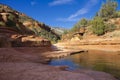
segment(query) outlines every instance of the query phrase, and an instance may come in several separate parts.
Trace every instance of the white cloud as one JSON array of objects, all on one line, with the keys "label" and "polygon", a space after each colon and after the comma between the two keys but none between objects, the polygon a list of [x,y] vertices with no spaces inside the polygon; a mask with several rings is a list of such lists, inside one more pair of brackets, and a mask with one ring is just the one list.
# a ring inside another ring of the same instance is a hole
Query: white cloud
[{"label": "white cloud", "polygon": [[67,4],[73,1],[74,0],[54,0],[54,1],[49,3],[50,6],[54,6],[58,5]]},{"label": "white cloud", "polygon": [[67,22],[70,21],[70,22],[73,21],[78,21],[80,19],[78,18],[58,18],[57,21]]},{"label": "white cloud", "polygon": [[75,13],[68,17],[68,18],[72,19],[80,15],[86,14],[89,10],[87,9],[89,8],[83,8],[79,10]]},{"label": "white cloud", "polygon": [[79,20],[79,18],[78,20],[79,16],[83,15],[89,12],[92,7],[97,4],[98,0],[91,0],[87,3],[86,4],[83,8],[82,8],[77,11],[73,14],[71,15],[67,18],[60,18],[56,20],[63,21],[75,21]]}]

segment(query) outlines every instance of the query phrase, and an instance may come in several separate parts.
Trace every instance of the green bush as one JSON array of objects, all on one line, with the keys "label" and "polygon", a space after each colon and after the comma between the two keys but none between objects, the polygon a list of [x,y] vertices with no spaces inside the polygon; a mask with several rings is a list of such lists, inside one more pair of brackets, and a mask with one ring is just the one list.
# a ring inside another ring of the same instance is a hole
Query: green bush
[{"label": "green bush", "polygon": [[120,11],[117,11],[117,17],[120,17]]},{"label": "green bush", "polygon": [[92,22],[92,29],[93,33],[97,34],[98,35],[103,35],[105,32],[105,25],[103,19],[100,17],[96,17],[92,20],[91,24]]},{"label": "green bush", "polygon": [[87,21],[84,17],[83,19],[81,19],[79,23],[80,23],[81,26],[85,27],[87,25],[88,21],[88,19]]},{"label": "green bush", "polygon": [[9,20],[6,22],[6,26],[9,27],[15,27],[16,25],[17,24],[13,21],[11,20]]},{"label": "green bush", "polygon": [[8,19],[13,21],[14,20],[16,19],[15,15],[11,14],[9,14]]},{"label": "green bush", "polygon": [[106,3],[103,4],[99,12],[98,11],[98,16],[102,17],[103,18],[109,18],[107,19],[112,18],[116,17],[116,11],[118,4],[119,3],[115,0],[107,0]]},{"label": "green bush", "polygon": [[80,26],[76,25],[70,30],[70,33],[77,32],[80,30]]},{"label": "green bush", "polygon": [[4,22],[0,22],[0,26],[5,26],[5,23]]},{"label": "green bush", "polygon": [[106,24],[105,31],[105,32],[109,32],[114,31],[117,27],[113,24]]},{"label": "green bush", "polygon": [[88,20],[84,18],[82,19],[76,23],[70,31],[71,33],[74,32],[79,32],[80,28],[82,27],[86,27],[88,24]]},{"label": "green bush", "polygon": [[51,32],[49,32],[43,29],[40,30],[42,31],[38,32],[40,33],[36,32],[38,36],[40,36],[49,40],[53,42],[54,43],[56,43],[59,39],[56,35]]},{"label": "green bush", "polygon": [[9,27],[14,29],[18,31],[19,33],[21,29],[18,25],[15,24],[17,23],[11,20],[9,20],[5,23],[7,28],[8,27]]},{"label": "green bush", "polygon": [[19,21],[23,23],[23,22],[28,21],[33,22],[35,21],[31,18],[27,16],[25,16],[19,15]]}]

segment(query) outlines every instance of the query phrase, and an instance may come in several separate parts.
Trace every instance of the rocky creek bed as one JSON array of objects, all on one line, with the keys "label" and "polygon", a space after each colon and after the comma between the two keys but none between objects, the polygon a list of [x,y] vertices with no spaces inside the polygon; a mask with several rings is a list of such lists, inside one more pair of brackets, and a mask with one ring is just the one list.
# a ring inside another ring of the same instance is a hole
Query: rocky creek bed
[{"label": "rocky creek bed", "polygon": [[95,71],[89,70],[85,70],[81,69],[73,71],[66,71],[64,66],[52,66],[45,64],[45,63],[50,60],[44,56],[44,53],[48,53],[47,54],[52,51],[54,51],[51,48],[47,47],[23,47],[19,48],[0,48],[0,80],[117,80],[114,77],[109,74],[102,72]]}]

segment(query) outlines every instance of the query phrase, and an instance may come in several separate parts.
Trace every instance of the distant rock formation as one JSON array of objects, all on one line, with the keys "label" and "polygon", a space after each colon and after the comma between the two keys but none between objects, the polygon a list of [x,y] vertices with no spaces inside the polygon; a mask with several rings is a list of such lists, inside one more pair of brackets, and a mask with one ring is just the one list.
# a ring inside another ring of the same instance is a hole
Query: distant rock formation
[{"label": "distant rock formation", "polygon": [[[53,41],[58,41],[56,40],[60,39],[60,36],[53,31],[52,31],[51,27],[43,23],[37,21],[29,17],[24,14],[12,9],[12,8],[6,5],[2,4],[0,4],[0,33],[6,34],[10,36],[17,34],[21,35],[25,36],[23,35],[29,36],[33,35],[36,36],[34,40],[35,43],[35,39],[38,38],[39,35],[41,39],[42,36],[43,42],[47,42],[45,41],[50,42],[48,40]],[[47,40],[45,39],[49,39]]]},{"label": "distant rock formation", "polygon": [[6,37],[1,39],[0,42],[1,43],[1,47],[5,47],[7,43],[7,41],[4,45],[5,40],[6,41],[5,38],[6,38],[9,40],[10,40],[12,48],[13,47],[36,47],[45,46],[49,46],[51,45],[51,41],[56,41],[60,39],[60,36],[53,31],[52,31],[51,27],[50,27],[43,23],[37,21],[29,17],[24,14],[12,9],[12,8],[6,5],[2,4],[0,4],[0,36]]}]

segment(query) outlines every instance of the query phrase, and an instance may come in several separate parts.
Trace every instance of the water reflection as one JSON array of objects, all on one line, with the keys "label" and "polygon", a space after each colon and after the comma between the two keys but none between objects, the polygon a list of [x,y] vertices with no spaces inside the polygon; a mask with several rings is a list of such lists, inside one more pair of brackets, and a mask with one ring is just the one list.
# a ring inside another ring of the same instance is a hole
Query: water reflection
[{"label": "water reflection", "polygon": [[74,63],[71,59],[67,58],[63,58],[65,59],[57,59],[53,60],[48,64],[55,66],[67,66],[70,67],[66,70],[74,70],[80,67],[80,65]]},{"label": "water reflection", "polygon": [[84,68],[91,69],[99,71],[103,71],[111,74],[118,78],[120,78],[120,57],[119,53],[115,52],[117,53],[113,52],[115,53],[111,52],[108,52],[96,51],[91,51],[87,53],[84,53],[73,55],[69,57],[63,58],[65,59],[53,60],[51,61],[50,65],[66,65],[70,67],[70,71],[72,69],[80,68]]}]

